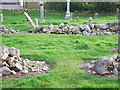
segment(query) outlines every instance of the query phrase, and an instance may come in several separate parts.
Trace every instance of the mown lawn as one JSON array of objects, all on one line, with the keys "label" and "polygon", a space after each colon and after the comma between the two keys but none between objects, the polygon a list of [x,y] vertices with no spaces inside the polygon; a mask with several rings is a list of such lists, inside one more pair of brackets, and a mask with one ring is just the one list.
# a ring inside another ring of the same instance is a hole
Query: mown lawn
[{"label": "mown lawn", "polygon": [[82,63],[97,59],[98,58],[104,56],[117,55],[117,53],[113,53],[109,51],[109,50],[113,48],[117,48],[117,41],[118,37],[116,36],[97,36],[67,35],[63,35],[43,34],[2,34],[2,45],[7,45],[5,46],[19,48],[21,51],[21,56],[27,58],[35,60],[44,61],[45,61],[51,65],[51,69],[48,74],[36,76],[27,77],[18,79],[3,79],[2,82],[2,87],[5,88],[118,88],[118,78],[100,77],[92,75],[90,75],[83,70],[82,70],[78,64],[82,64]]},{"label": "mown lawn", "polygon": [[[84,25],[88,24],[88,19],[89,17],[93,17],[94,18],[94,14],[83,14],[79,13],[75,14],[74,12],[73,17],[73,19],[71,20],[67,20],[63,19],[65,18],[65,13],[59,13],[45,12],[45,17],[46,23],[39,23],[39,25],[48,25],[52,24],[54,25],[58,25],[63,22],[63,23],[75,26],[78,25]],[[25,17],[23,13],[24,13],[23,11],[17,12],[19,11],[13,11],[3,10],[2,12],[4,16],[4,22],[2,24],[4,25],[8,28],[12,28],[16,30],[27,30],[32,28],[31,26]],[[117,17],[116,13],[112,13],[114,14],[99,14],[99,18],[98,19],[93,19],[93,24],[106,24],[108,22],[113,22],[117,20],[118,20]],[[27,12],[31,17],[34,22],[36,17],[37,18],[38,18],[39,21],[40,19],[40,12],[38,11],[27,11]],[[79,18],[79,23],[76,23],[76,19],[77,15]]]}]

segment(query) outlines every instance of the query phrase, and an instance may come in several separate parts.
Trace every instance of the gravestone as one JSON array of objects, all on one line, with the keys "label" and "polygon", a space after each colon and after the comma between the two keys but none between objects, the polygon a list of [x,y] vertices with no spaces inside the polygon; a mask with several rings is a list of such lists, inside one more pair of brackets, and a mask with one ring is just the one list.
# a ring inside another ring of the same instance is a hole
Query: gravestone
[{"label": "gravestone", "polygon": [[23,0],[20,0],[20,6],[23,7]]},{"label": "gravestone", "polygon": [[36,17],[35,20],[36,28],[40,27],[39,26],[38,23],[38,19]]},{"label": "gravestone", "polygon": [[70,9],[70,1],[72,0],[67,0],[67,11],[65,17],[66,20],[71,20],[71,16]]},{"label": "gravestone", "polygon": [[39,2],[40,6],[40,18],[41,18],[40,22],[44,23],[45,22],[44,17],[44,2],[42,1]]},{"label": "gravestone", "polygon": [[3,22],[3,14],[1,12],[0,17],[0,22]]},{"label": "gravestone", "polygon": [[88,25],[92,24],[92,18],[91,16],[88,20]]},{"label": "gravestone", "polygon": [[25,17],[26,17],[34,29],[35,27],[36,29],[36,27],[35,23],[34,23],[29,15],[25,12],[24,13]]},{"label": "gravestone", "polygon": [[99,14],[97,13],[95,13],[95,17],[93,18],[97,19]]}]

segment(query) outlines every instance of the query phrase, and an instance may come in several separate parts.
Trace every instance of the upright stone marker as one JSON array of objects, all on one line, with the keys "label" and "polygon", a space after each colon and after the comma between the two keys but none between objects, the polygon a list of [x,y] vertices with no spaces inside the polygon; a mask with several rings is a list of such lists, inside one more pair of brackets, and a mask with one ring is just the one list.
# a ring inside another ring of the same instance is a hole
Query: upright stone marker
[{"label": "upright stone marker", "polygon": [[99,14],[97,13],[95,13],[95,17],[93,18],[97,19]]},{"label": "upright stone marker", "polygon": [[70,1],[72,0],[67,0],[67,11],[65,17],[66,20],[71,20],[71,16],[70,9]]},{"label": "upright stone marker", "polygon": [[20,0],[20,6],[23,7],[23,0]]},{"label": "upright stone marker", "polygon": [[40,19],[41,17],[40,22],[45,22],[44,17],[44,2],[42,1],[38,2],[40,3]]},{"label": "upright stone marker", "polygon": [[88,20],[88,25],[92,24],[92,18],[91,16]]},{"label": "upright stone marker", "polygon": [[38,19],[36,17],[35,20],[36,28],[40,27],[39,26],[38,23]]},{"label": "upright stone marker", "polygon": [[1,12],[0,17],[0,22],[3,22],[3,14]]},{"label": "upright stone marker", "polygon": [[35,24],[30,17],[25,11],[24,14],[29,21],[33,28],[36,28],[36,25]]}]

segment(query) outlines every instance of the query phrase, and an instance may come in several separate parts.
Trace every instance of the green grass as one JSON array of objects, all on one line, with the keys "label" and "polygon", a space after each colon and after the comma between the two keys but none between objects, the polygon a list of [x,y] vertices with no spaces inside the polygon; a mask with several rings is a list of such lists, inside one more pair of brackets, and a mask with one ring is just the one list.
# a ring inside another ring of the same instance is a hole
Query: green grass
[{"label": "green grass", "polygon": [[113,48],[117,48],[117,41],[118,37],[116,36],[97,36],[67,35],[39,34],[2,34],[2,45],[7,45],[5,46],[19,48],[21,51],[21,56],[30,59],[42,61],[45,61],[51,65],[51,69],[48,74],[36,76],[32,76],[18,79],[3,79],[2,86],[4,88],[118,88],[118,78],[101,77],[90,75],[80,68],[79,64],[93,60],[94,60],[100,57],[113,55],[118,53],[113,53],[109,51],[109,50]]},{"label": "green grass", "polygon": [[[73,19],[71,20],[67,20],[63,19],[65,18],[65,13],[59,13],[45,12],[45,18],[46,22],[44,23],[39,23],[39,25],[48,25],[52,24],[54,25],[58,25],[63,22],[63,23],[76,26],[79,25],[84,25],[88,23],[88,18],[90,17],[94,17],[94,14],[80,14],[82,13],[77,14],[73,14]],[[21,11],[19,12],[15,11],[12,11],[4,10],[2,11],[4,15],[4,22],[2,24],[6,26],[8,28],[12,28],[16,30],[27,30],[32,28],[31,26],[25,17],[23,13],[25,12]],[[93,19],[93,24],[104,24],[108,22],[112,22],[116,20],[117,20],[117,18],[116,13],[112,14],[100,14],[98,19]],[[37,18],[40,20],[40,12],[38,11],[27,11],[27,12],[31,17],[34,22],[36,17]],[[76,23],[76,16],[79,16],[79,23]]]}]

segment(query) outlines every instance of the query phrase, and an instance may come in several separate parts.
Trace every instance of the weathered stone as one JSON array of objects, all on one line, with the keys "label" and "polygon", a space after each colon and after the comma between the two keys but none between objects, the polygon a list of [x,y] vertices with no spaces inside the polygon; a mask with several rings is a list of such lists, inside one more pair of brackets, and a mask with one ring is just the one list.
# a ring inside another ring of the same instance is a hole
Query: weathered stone
[{"label": "weathered stone", "polygon": [[113,62],[114,69],[115,68],[119,68],[119,63],[115,62]]},{"label": "weathered stone", "polygon": [[49,68],[46,66],[45,65],[42,69],[45,71],[47,71]]},{"label": "weathered stone", "polygon": [[103,75],[114,74],[115,76],[120,74],[119,72],[120,68],[119,67],[119,63],[116,61],[117,55],[112,55],[114,56],[106,57],[102,57],[97,60],[93,61],[90,62],[85,64],[83,67],[83,69],[87,70],[89,72],[87,73],[96,74]]},{"label": "weathered stone", "polygon": [[86,64],[85,64],[83,68],[86,69],[92,69],[93,67],[94,66],[89,63],[88,63]]},{"label": "weathered stone", "polygon": [[95,64],[97,60],[92,61],[88,62],[92,65],[94,65]]},{"label": "weathered stone", "polygon": [[72,26],[67,27],[70,29],[68,30],[72,30],[76,27]]},{"label": "weathered stone", "polygon": [[3,14],[1,12],[0,17],[0,22],[3,22]]},{"label": "weathered stone", "polygon": [[9,56],[4,60],[7,61],[14,61],[15,58],[13,57],[9,57]]},{"label": "weathered stone", "polygon": [[8,63],[10,66],[11,67],[15,67],[15,65],[14,61],[8,61]]},{"label": "weathered stone", "polygon": [[2,47],[0,47],[0,51],[4,51],[5,52],[3,53],[8,53],[7,58],[5,60],[1,59],[0,64],[0,70],[1,74],[3,70],[4,71],[3,74],[4,75],[2,76],[11,74],[15,75],[17,71],[18,72],[23,73],[25,74],[29,72],[29,71],[32,72],[38,72],[42,71],[40,70],[45,71],[49,69],[45,62],[43,61],[33,61],[26,59],[20,57],[20,51],[17,49],[13,47],[7,48],[8,51],[6,52],[5,49],[6,51],[6,47],[4,46]]},{"label": "weathered stone", "polygon": [[23,70],[22,65],[21,65],[18,63],[16,63],[15,68],[14,70],[17,71],[22,71]]},{"label": "weathered stone", "polygon": [[83,35],[90,35],[90,33],[85,30],[84,32],[83,30]]},{"label": "weathered stone", "polygon": [[29,15],[25,12],[24,13],[25,17],[28,19],[33,28],[37,27],[36,26],[35,23],[34,23]]},{"label": "weathered stone", "polygon": [[118,53],[118,48],[114,48],[110,50],[110,51],[114,53]]},{"label": "weathered stone", "polygon": [[36,28],[39,28],[38,21],[38,19],[36,17],[35,20]]},{"label": "weathered stone", "polygon": [[113,71],[114,74],[117,75],[120,73],[118,71],[117,68],[114,68]]},{"label": "weathered stone", "polygon": [[93,30],[94,28],[94,24],[89,24],[90,29]]},{"label": "weathered stone", "polygon": [[11,71],[8,67],[4,66],[1,68],[0,69],[0,73],[2,73],[2,75],[8,75],[12,72]]},{"label": "weathered stone", "polygon": [[5,66],[9,67],[9,65],[5,62],[3,62],[2,65]]},{"label": "weathered stone", "polygon": [[18,56],[19,58],[20,54],[20,50],[17,49],[13,47],[8,48],[9,50],[9,55],[14,56]]},{"label": "weathered stone", "polygon": [[105,30],[109,29],[109,26],[105,24],[96,24],[93,26],[97,29],[98,28],[101,30]]},{"label": "weathered stone", "polygon": [[114,22],[108,22],[105,24],[110,26],[109,27],[113,26],[114,24]]},{"label": "weathered stone", "polygon": [[70,12],[70,1],[72,0],[67,0],[67,11],[65,17],[66,20],[71,20],[72,18],[72,16]]},{"label": "weathered stone", "polygon": [[65,27],[65,25],[66,24],[62,23],[59,25],[59,29],[63,29],[61,28]]},{"label": "weathered stone", "polygon": [[91,35],[96,35],[96,33],[91,33]]},{"label": "weathered stone", "polygon": [[8,48],[5,46],[1,46],[0,49],[0,60],[4,60],[8,57],[9,53]]},{"label": "weathered stone", "polygon": [[110,30],[114,32],[117,32],[119,30],[119,26],[117,25],[113,25],[115,26],[110,27]]},{"label": "weathered stone", "polygon": [[41,64],[45,64],[45,61],[36,61],[36,63]]},{"label": "weathered stone", "polygon": [[119,62],[120,62],[120,55],[117,55],[116,61]]},{"label": "weathered stone", "polygon": [[104,35],[111,35],[111,33],[109,32],[104,32]]},{"label": "weathered stone", "polygon": [[44,2],[42,1],[38,2],[40,3],[40,18],[41,18],[40,22],[43,22],[41,23],[45,22],[44,17]]},{"label": "weathered stone", "polygon": [[15,57],[17,56],[14,56],[16,60],[17,58],[18,61],[22,61],[22,58],[19,56]]},{"label": "weathered stone", "polygon": [[35,68],[32,67],[31,70],[33,72],[37,71],[35,69]]},{"label": "weathered stone", "polygon": [[13,70],[12,69],[11,74],[15,75],[17,73]]},{"label": "weathered stone", "polygon": [[80,25],[80,27],[79,27],[81,31],[85,31],[84,30],[88,32],[92,31],[91,30],[89,26],[87,25]]},{"label": "weathered stone", "polygon": [[16,31],[15,30],[11,28],[12,29],[8,29],[8,31],[10,31],[12,33],[16,33]]},{"label": "weathered stone", "polygon": [[107,57],[103,57],[99,58],[96,62],[94,66],[94,69],[98,74],[103,75],[107,73],[108,72],[107,69],[110,63],[109,62],[109,58]]},{"label": "weathered stone", "polygon": [[48,29],[54,29],[54,25],[52,24],[51,23],[48,27]]},{"label": "weathered stone", "polygon": [[21,72],[25,74],[28,73],[30,72],[27,70],[24,70]]},{"label": "weathered stone", "polygon": [[94,71],[92,71],[92,74],[98,74]]},{"label": "weathered stone", "polygon": [[92,18],[91,16],[88,20],[88,25],[92,24]]},{"label": "weathered stone", "polygon": [[6,30],[6,27],[4,25],[0,25],[0,29],[5,30]]}]

